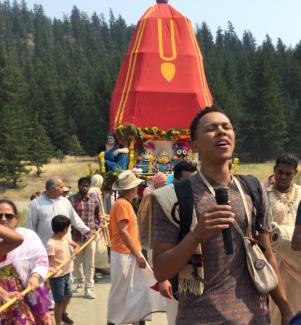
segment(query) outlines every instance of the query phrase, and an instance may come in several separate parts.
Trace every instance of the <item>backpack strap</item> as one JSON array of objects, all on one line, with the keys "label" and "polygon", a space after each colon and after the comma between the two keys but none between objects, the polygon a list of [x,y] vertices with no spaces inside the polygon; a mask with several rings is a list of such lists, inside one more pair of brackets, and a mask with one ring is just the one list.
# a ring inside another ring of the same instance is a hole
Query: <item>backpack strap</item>
[{"label": "backpack strap", "polygon": [[255,235],[256,231],[260,232],[258,233],[263,233],[265,229],[264,224],[264,218],[265,214],[263,201],[263,197],[262,188],[261,184],[257,178],[251,175],[235,175],[239,180],[241,184],[244,188],[247,194],[249,194],[252,200],[254,208],[252,212],[253,219],[252,228],[253,235]]},{"label": "backpack strap", "polygon": [[[190,181],[189,180],[173,184],[171,184],[155,190],[152,194],[155,198],[157,202],[161,207],[166,217],[179,231],[178,242],[182,240],[181,236],[184,237],[197,223],[196,211],[194,210],[193,197]],[[202,295],[204,288],[204,272],[202,255],[201,244],[199,244],[194,251],[194,253],[183,269],[171,280],[174,296],[177,300],[179,294],[190,292],[196,295]],[[178,190],[174,190],[176,186]]]},{"label": "backpack strap", "polygon": [[[239,191],[243,204],[248,224],[247,229],[247,235],[248,237],[252,237],[252,216],[247,203],[246,197],[241,185],[240,181],[234,176],[233,177],[234,183],[235,183]],[[242,230],[236,220],[235,220],[233,224],[234,227],[239,234],[244,238],[245,236]]]},{"label": "backpack strap", "polygon": [[[176,220],[175,211],[178,206],[178,210],[179,220],[178,218],[180,232],[179,235],[179,241],[181,241],[189,232],[193,223],[194,208],[193,201],[193,194],[191,186],[191,182],[190,183],[189,179],[183,181],[174,183],[174,188],[177,198],[177,202],[175,203],[171,213],[173,220]],[[193,254],[191,258],[188,262],[188,264],[192,265],[193,272],[192,273],[193,278],[199,283],[204,281],[202,277],[200,276],[198,268],[203,266],[202,254]],[[177,301],[179,297],[178,289],[179,283],[179,275],[177,275],[170,280],[172,284],[173,296]]]},{"label": "backpack strap", "polygon": [[179,220],[180,230],[179,239],[182,240],[189,232],[191,228],[193,212],[193,195],[190,181],[189,180],[185,180],[180,182],[176,182],[174,185],[174,189],[177,197],[178,202],[174,206],[173,210],[175,210],[177,204],[179,208],[179,214],[180,218]]}]

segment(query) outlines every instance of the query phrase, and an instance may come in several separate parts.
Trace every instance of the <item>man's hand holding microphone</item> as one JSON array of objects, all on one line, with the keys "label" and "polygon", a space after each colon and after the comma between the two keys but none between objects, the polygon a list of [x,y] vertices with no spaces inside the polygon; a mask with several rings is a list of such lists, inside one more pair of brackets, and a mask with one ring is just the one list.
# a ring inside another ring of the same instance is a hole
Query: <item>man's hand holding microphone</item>
[{"label": "man's hand holding microphone", "polygon": [[193,237],[196,241],[200,241],[208,239],[214,232],[218,231],[222,231],[223,235],[224,242],[225,248],[225,254],[229,255],[233,254],[233,246],[231,230],[230,225],[235,221],[235,215],[232,208],[228,203],[228,188],[222,187],[215,189],[216,196],[215,194],[217,205],[211,207],[205,210],[203,214],[199,219],[197,225],[191,233]]}]

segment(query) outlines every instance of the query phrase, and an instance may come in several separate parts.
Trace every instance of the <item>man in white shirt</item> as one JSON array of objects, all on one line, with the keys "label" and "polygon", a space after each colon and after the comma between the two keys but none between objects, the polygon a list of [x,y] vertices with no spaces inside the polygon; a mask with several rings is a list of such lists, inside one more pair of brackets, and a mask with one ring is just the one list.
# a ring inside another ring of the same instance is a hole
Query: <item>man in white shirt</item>
[{"label": "man in white shirt", "polygon": [[74,210],[69,200],[62,196],[64,189],[64,184],[60,177],[56,176],[47,180],[45,185],[46,191],[41,195],[32,201],[29,206],[27,222],[27,228],[34,230],[38,234],[44,245],[46,247],[48,239],[52,236],[53,232],[51,226],[51,222],[54,216],[59,215],[63,215],[70,218],[72,226],[73,226],[83,234],[90,236],[90,230]]}]

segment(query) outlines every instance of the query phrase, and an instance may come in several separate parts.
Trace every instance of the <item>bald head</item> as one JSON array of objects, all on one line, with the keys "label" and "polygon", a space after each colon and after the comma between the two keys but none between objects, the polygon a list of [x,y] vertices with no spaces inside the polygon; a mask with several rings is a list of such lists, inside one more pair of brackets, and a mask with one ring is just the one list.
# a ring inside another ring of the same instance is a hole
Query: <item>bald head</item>
[{"label": "bald head", "polygon": [[58,176],[54,176],[48,179],[47,180],[45,184],[45,189],[48,190],[55,186],[58,182],[62,182],[61,178]]},{"label": "bald head", "polygon": [[64,188],[64,184],[62,180],[59,176],[53,176],[46,181],[45,185],[46,193],[49,198],[55,199],[59,197],[63,194]]}]

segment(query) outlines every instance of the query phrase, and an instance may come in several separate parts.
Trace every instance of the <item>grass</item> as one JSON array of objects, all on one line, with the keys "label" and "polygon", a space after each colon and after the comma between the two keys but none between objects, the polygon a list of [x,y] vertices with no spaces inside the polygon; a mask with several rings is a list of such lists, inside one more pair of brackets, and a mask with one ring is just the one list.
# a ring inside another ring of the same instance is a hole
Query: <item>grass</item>
[{"label": "grass", "polygon": [[26,227],[26,223],[27,217],[28,209],[24,208],[23,209],[18,211],[18,226],[22,227]]},{"label": "grass", "polygon": [[239,164],[238,167],[238,173],[241,174],[250,174],[255,176],[262,181],[263,181],[269,176],[273,173],[273,169],[274,163],[272,162],[265,162],[267,163],[257,164]]},{"label": "grass", "polygon": [[[88,164],[91,164],[94,169],[98,169],[99,167],[96,158],[92,157],[76,157],[68,156],[61,162],[55,159],[51,160],[51,162],[43,167],[43,173],[40,178],[35,175],[35,169],[33,166],[31,171],[28,175],[24,176],[22,180],[19,184],[17,189],[9,189],[2,193],[1,192],[1,197],[5,197],[10,199],[16,202],[28,202],[31,195],[38,191],[43,191],[45,187],[45,183],[48,178],[52,176],[60,176],[63,180],[65,184],[72,186],[71,191],[77,191],[77,180],[81,177],[89,175],[89,169]],[[24,207],[22,204],[22,208]]]},{"label": "grass", "polygon": [[[273,174],[273,167],[275,163],[273,162],[265,162],[267,163],[255,164],[239,164],[238,167],[238,173],[241,174],[250,174],[256,176],[259,180],[263,181],[267,179],[267,177]],[[301,185],[301,173],[298,173],[294,180],[297,184]]]},{"label": "grass", "polygon": [[[40,177],[35,176],[35,169],[33,168],[29,175],[24,176],[23,180],[19,185],[17,189],[9,189],[2,193],[1,192],[1,197],[6,197],[16,202],[21,213],[20,213],[23,219],[25,218],[30,196],[37,191],[43,191],[44,189],[45,181],[52,176],[60,176],[66,185],[70,185],[72,193],[77,191],[77,180],[81,177],[89,174],[89,169],[88,165],[91,164],[92,168],[96,170],[99,168],[96,158],[92,157],[75,157],[69,156],[61,162],[54,159],[43,168],[44,172]],[[267,177],[273,173],[273,168],[274,162],[268,162],[260,164],[238,164],[238,174],[251,174],[258,177],[263,182]],[[296,183],[301,185],[301,173],[299,173],[295,179]]]}]

